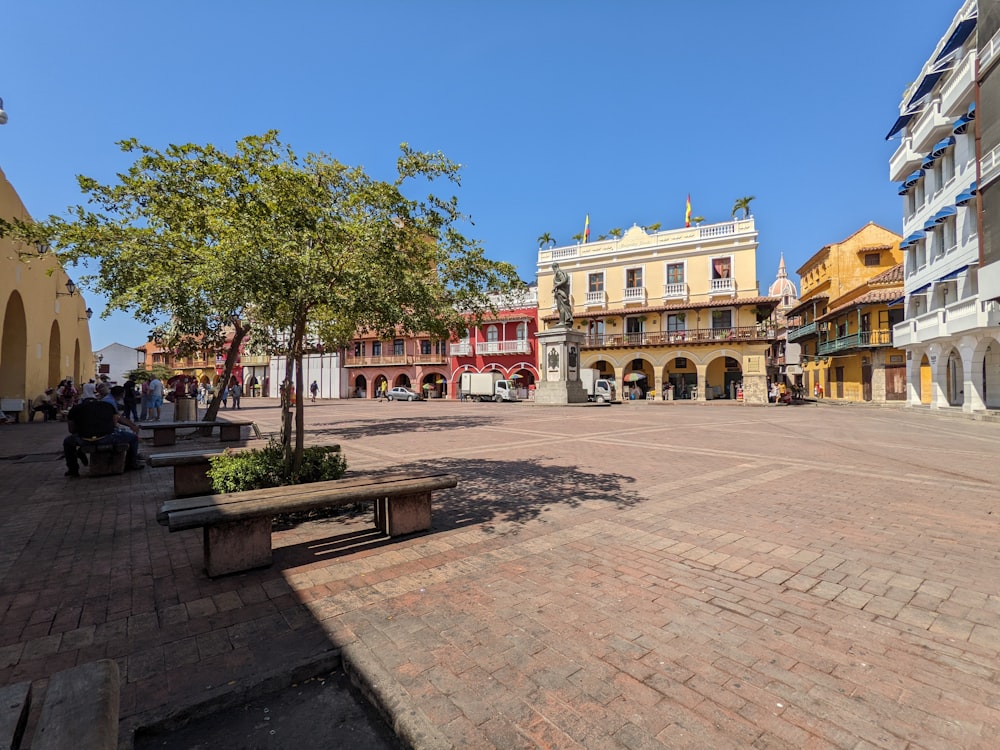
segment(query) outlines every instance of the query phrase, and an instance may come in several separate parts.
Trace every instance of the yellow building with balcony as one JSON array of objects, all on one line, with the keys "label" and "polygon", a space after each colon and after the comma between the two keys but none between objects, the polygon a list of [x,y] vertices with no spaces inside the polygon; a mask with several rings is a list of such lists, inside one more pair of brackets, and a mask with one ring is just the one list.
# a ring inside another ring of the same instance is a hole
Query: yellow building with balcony
[{"label": "yellow building with balcony", "polygon": [[893,345],[893,326],[903,319],[903,271],[900,235],[870,223],[843,241],[825,246],[799,268],[801,294],[799,304],[787,313],[789,324],[787,341],[799,345],[805,395],[854,402],[904,401],[906,397],[906,353]]},{"label": "yellow building with balcony", "polygon": [[555,263],[569,276],[574,328],[585,333],[580,360],[582,368],[595,368],[616,381],[621,398],[690,399],[698,401],[717,399],[741,399],[748,403],[767,403],[766,355],[776,333],[770,316],[780,299],[760,296],[756,265],[757,233],[752,216],[741,220],[655,232],[634,225],[622,237],[562,247],[539,248],[537,272],[540,323],[547,329],[559,324],[552,289]]}]

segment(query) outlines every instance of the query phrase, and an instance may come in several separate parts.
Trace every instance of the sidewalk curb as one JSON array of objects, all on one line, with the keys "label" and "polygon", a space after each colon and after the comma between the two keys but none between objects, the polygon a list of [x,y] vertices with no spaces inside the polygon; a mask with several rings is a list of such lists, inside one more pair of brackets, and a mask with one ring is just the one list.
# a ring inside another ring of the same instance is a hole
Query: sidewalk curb
[{"label": "sidewalk curb", "polygon": [[422,750],[450,750],[453,746],[434,727],[424,714],[415,707],[408,693],[388,674],[368,648],[361,642],[356,640],[341,647],[342,668],[369,703],[377,709],[401,741],[411,748]]}]

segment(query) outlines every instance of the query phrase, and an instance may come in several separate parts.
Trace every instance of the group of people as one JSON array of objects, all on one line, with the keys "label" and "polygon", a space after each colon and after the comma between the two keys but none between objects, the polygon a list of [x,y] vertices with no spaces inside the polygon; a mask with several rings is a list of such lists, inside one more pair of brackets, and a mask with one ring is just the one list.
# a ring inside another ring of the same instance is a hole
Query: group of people
[{"label": "group of people", "polygon": [[[126,415],[126,386],[113,386],[105,381],[88,384],[94,388],[85,388],[80,401],[69,409],[66,416],[69,435],[64,439],[63,446],[67,477],[79,477],[79,463],[86,465],[90,462],[85,448],[89,446],[112,445],[126,445],[125,471],[141,470],[145,466],[140,460],[138,449],[139,439],[139,425]],[[134,395],[136,385],[130,380],[132,395],[131,413],[135,413]]]}]

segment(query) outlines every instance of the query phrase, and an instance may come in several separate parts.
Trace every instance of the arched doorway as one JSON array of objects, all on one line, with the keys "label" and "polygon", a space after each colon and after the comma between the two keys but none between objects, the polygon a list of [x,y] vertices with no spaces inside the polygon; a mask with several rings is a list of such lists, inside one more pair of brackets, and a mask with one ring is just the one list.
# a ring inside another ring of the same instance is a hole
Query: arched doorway
[{"label": "arched doorway", "polygon": [[673,391],[674,400],[683,399],[690,399],[697,386],[697,370],[692,359],[683,355],[677,355],[667,362],[664,368],[662,379],[663,387],[665,391],[669,388]]},{"label": "arched doorway", "polygon": [[920,404],[927,405],[931,404],[932,393],[933,375],[928,356],[924,354],[921,359],[920,366],[919,389]]},{"label": "arched doorway", "polygon": [[736,399],[738,390],[742,383],[742,370],[739,359],[731,356],[725,355],[714,358],[707,366],[705,376],[705,399]]},{"label": "arched doorway", "polygon": [[1000,409],[1000,346],[996,341],[992,341],[986,348],[984,353],[981,376],[982,400],[987,409]]},{"label": "arched doorway", "polygon": [[624,400],[641,400],[646,398],[646,394],[654,387],[653,382],[654,373],[652,365],[641,358],[632,359],[625,369],[620,397]]},{"label": "arched doorway", "polygon": [[964,370],[961,357],[954,348],[949,352],[946,367],[946,379],[945,390],[947,403],[951,406],[961,406],[964,401]]},{"label": "arched doorway", "polygon": [[352,397],[365,398],[367,394],[367,380],[364,375],[357,375],[354,380]]},{"label": "arched doorway", "polygon": [[60,332],[58,322],[54,320],[51,326],[48,349],[48,361],[46,387],[56,387],[63,377],[61,371],[61,347]]},{"label": "arched doorway", "polygon": [[5,311],[3,328],[2,345],[0,349],[0,394],[7,398],[29,399],[26,388],[27,333],[25,311],[20,294],[14,291],[8,300]]},{"label": "arched doorway", "polygon": [[435,399],[444,398],[447,393],[447,380],[442,373],[428,373],[422,377],[420,393],[427,399]]}]

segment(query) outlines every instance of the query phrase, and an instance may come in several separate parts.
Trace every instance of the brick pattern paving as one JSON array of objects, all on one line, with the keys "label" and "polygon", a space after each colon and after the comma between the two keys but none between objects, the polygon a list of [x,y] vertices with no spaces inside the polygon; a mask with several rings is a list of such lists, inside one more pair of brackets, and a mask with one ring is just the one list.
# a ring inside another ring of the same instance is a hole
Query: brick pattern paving
[{"label": "brick pattern paving", "polygon": [[[199,532],[169,533],[155,522],[155,510],[173,489],[170,469],[150,469],[117,477],[65,480],[57,453],[63,425],[0,426],[3,519],[0,553],[0,679],[44,681],[53,671],[98,657],[117,658],[123,674],[122,716],[133,727],[269,676],[328,657],[344,644],[360,640],[403,690],[410,705],[457,748],[993,748],[1000,728],[1000,533],[1000,490],[993,465],[1000,448],[1000,425],[885,409],[640,403],[590,408],[548,408],[526,404],[392,403],[350,402],[307,405],[310,442],[340,442],[352,470],[401,467],[446,469],[461,476],[459,488],[439,494],[432,533],[389,542],[371,530],[368,515],[319,520],[274,532],[274,567],[212,581],[202,574]],[[246,399],[242,415],[273,431],[279,416],[271,401]]]}]

